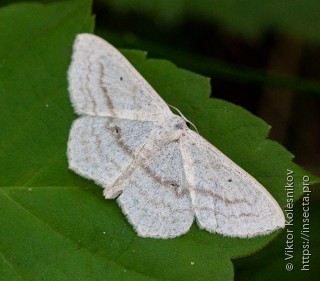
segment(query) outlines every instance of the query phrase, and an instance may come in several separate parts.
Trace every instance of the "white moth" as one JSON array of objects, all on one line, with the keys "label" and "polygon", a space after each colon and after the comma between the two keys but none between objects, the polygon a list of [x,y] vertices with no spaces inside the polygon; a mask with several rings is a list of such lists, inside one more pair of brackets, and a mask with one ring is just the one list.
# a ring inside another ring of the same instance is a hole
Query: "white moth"
[{"label": "white moth", "polygon": [[68,71],[69,91],[74,110],[82,116],[73,122],[68,143],[68,152],[69,168],[85,178],[91,179],[104,188],[103,194],[107,200],[117,197],[117,201],[128,220],[133,226],[140,237],[171,238],[187,233],[195,218],[199,227],[210,232],[232,237],[253,237],[267,234],[284,226],[285,221],[283,213],[278,204],[263,186],[251,176],[198,134],[187,127],[185,118],[173,114],[167,105],[155,91],[122,55],[112,46],[100,38],[90,34],[79,34],[76,39],[73,48],[72,62]]}]

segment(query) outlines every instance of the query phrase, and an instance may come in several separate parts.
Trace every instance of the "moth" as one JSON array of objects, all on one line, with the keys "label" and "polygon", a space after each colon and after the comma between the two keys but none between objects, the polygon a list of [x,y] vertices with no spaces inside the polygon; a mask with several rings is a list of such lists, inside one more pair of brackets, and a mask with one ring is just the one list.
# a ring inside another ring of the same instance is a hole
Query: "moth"
[{"label": "moth", "polygon": [[285,222],[283,213],[277,202],[260,183],[196,132],[188,128],[186,118],[172,113],[169,107],[164,101],[118,50],[99,37],[89,34],[79,34],[74,42],[72,60],[68,72],[69,92],[74,111],[81,116],[73,122],[69,137],[67,153],[69,164],[71,170],[103,187],[103,194],[106,199],[116,198],[119,205],[139,236],[157,238],[173,238],[188,232],[195,219],[199,227],[210,232],[232,237],[253,237],[267,234],[284,226]]}]

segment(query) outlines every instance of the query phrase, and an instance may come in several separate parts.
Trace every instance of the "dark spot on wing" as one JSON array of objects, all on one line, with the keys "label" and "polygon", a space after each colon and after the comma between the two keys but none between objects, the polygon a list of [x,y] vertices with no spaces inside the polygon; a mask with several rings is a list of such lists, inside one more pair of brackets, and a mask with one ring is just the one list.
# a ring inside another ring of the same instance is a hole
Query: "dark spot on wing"
[{"label": "dark spot on wing", "polygon": [[179,123],[175,125],[175,129],[178,130],[182,130],[184,126],[183,125],[185,124],[181,123]]},{"label": "dark spot on wing", "polygon": [[114,126],[113,128],[112,126],[112,130],[114,134],[115,135],[120,135],[121,131],[120,127],[116,126]]}]

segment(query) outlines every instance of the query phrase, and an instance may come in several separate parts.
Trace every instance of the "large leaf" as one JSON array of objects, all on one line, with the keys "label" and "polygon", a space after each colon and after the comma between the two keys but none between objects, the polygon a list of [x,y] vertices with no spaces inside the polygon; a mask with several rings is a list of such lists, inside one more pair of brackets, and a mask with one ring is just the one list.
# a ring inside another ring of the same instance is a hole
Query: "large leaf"
[{"label": "large leaf", "polygon": [[[67,91],[66,71],[70,61],[72,41],[77,33],[92,31],[92,18],[90,14],[90,1],[70,1],[50,5],[22,4],[9,6],[0,10],[0,118],[1,122],[0,185],[0,260],[1,280],[208,280],[233,280],[233,270],[231,259],[248,255],[267,245],[277,234],[249,239],[233,239],[201,231],[194,225],[187,235],[170,240],[143,239],[137,236],[114,201],[103,200],[101,188],[68,170],[66,147],[70,125],[76,117],[72,110]],[[269,126],[240,107],[220,100],[209,99],[210,85],[207,78],[179,69],[168,61],[146,59],[145,53],[138,51],[124,51],[126,56],[167,102],[177,107],[195,124],[203,135],[232,159],[258,179],[274,196],[283,207],[285,203],[284,187],[287,168],[294,170],[297,182],[306,172],[291,162],[292,155],[276,143],[265,139],[268,133]],[[301,196],[301,186],[297,186],[295,196]]]}]

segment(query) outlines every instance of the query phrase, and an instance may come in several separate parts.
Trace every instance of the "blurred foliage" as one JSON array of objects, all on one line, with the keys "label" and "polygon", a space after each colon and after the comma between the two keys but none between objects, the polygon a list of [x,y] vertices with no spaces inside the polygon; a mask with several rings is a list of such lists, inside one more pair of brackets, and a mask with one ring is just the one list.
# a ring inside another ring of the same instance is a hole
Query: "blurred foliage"
[{"label": "blurred foliage", "polygon": [[176,25],[188,18],[193,18],[220,24],[220,26],[235,34],[239,33],[248,38],[258,37],[266,31],[273,29],[283,32],[287,32],[296,37],[312,41],[320,42],[320,34],[319,30],[320,22],[320,2],[316,0],[295,1],[279,0],[260,1],[252,0],[170,0],[155,1],[134,0],[96,0],[97,3],[101,2],[121,12],[135,12],[147,15],[168,25]]},{"label": "blurred foliage", "polygon": [[[320,43],[320,34],[319,30],[320,22],[320,2],[317,0],[299,0],[295,1],[279,0],[260,1],[250,0],[166,0],[159,1],[133,0],[94,0],[95,4],[103,4],[119,12],[124,13],[134,12],[154,18],[154,20],[166,25],[175,26],[187,19],[195,19],[210,22],[212,25],[217,23],[222,27],[235,34],[239,33],[245,37],[250,38],[255,38],[259,37],[267,31],[272,30],[291,34],[292,36],[312,42],[316,42]],[[44,3],[53,2],[59,2],[54,0],[0,0],[0,5],[2,5],[19,2],[40,2]]]},{"label": "blurred foliage", "polygon": [[231,80],[235,83],[243,85],[248,84],[255,86],[267,86],[271,88],[278,88],[296,91],[300,93],[306,93],[320,95],[320,82],[312,79],[304,79],[297,77],[286,75],[267,73],[263,70],[254,69],[254,68],[242,65],[235,65],[222,60],[207,57],[192,53],[191,51],[176,48],[163,44],[150,41],[131,34],[122,34],[103,29],[99,25],[95,32],[99,36],[103,37],[114,45],[124,48],[144,49],[148,51],[148,57],[165,58],[170,60],[181,67],[212,77],[214,81],[221,79]]},{"label": "blurred foliage", "polygon": [[[216,50],[231,49],[228,45],[224,46],[223,40],[231,40],[227,37],[221,36],[217,33],[225,31],[237,38],[246,40],[251,39],[257,44],[262,44],[267,34],[285,34],[294,38],[296,42],[310,42],[317,43],[316,39],[312,40],[306,39],[305,34],[312,29],[307,22],[301,36],[295,27],[303,24],[305,20],[310,20],[310,16],[304,16],[305,10],[315,12],[316,8],[305,5],[301,2],[302,8],[295,8],[296,2],[290,2],[284,3],[277,1],[273,3],[260,1],[189,1],[171,0],[159,1],[127,0],[95,0],[95,11],[98,15],[97,27],[96,32],[104,36],[119,46],[142,49],[147,49],[150,56],[166,58],[183,67],[213,78],[214,80],[229,81],[233,83],[245,85],[282,88],[295,91],[297,93],[309,93],[320,94],[320,85],[319,81],[297,77],[292,73],[287,75],[267,72],[264,68],[270,55],[267,51],[259,55],[254,53],[242,62],[237,56],[233,62],[230,58],[220,58]],[[234,41],[234,49],[239,49],[241,55],[241,45],[237,47],[240,42]],[[320,24],[320,20],[313,23],[315,30]],[[288,20],[288,15],[298,20]],[[261,61],[259,66],[255,65],[257,61]],[[290,12],[295,9],[295,13]],[[313,33],[318,35],[318,31]]]},{"label": "blurred foliage", "polygon": [[[165,0],[161,1],[129,0],[95,0],[94,4],[98,11],[105,8],[108,12],[106,17],[110,17],[114,21],[113,25],[121,27],[121,21],[129,27],[128,36],[124,36],[123,32],[112,31],[112,26],[105,25],[103,17],[99,19],[102,24],[98,22],[96,31],[119,46],[131,48],[147,49],[151,56],[169,59],[180,66],[214,78],[233,82],[237,84],[279,88],[292,90],[298,93],[311,93],[320,95],[320,82],[315,80],[286,75],[273,74],[257,68],[234,63],[204,55],[200,55],[193,51],[187,46],[183,46],[183,42],[179,45],[174,45],[172,38],[180,25],[187,21],[204,23],[209,26],[214,26],[240,37],[255,41],[264,37],[270,32],[289,35],[299,41],[320,44],[320,1],[313,0],[303,1],[279,1],[275,0],[267,1],[241,0]],[[44,3],[60,1],[58,0],[0,0],[0,5],[18,2],[39,2]],[[145,36],[148,30],[155,34],[156,39],[148,40]],[[126,19],[134,15],[132,22],[128,23]],[[135,34],[134,28],[141,29],[141,33]],[[155,25],[158,29],[156,33],[153,29]],[[164,33],[156,34],[162,29]],[[193,29],[191,39],[195,35]],[[167,36],[169,41],[165,42]]]}]

